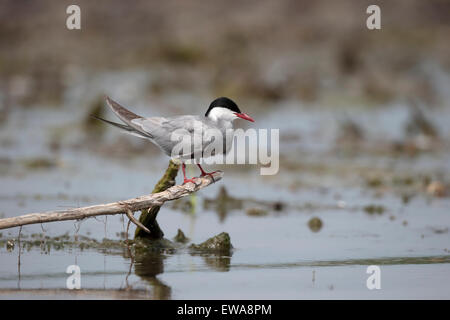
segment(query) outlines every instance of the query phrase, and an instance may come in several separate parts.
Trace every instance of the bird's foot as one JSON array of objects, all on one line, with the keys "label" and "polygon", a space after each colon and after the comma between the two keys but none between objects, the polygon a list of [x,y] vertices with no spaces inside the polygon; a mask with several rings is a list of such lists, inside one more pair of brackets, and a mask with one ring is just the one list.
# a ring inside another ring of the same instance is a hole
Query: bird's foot
[{"label": "bird's foot", "polygon": [[200,177],[209,176],[211,177],[214,183],[215,183],[214,174],[221,171],[219,170],[215,170],[217,171],[209,172],[211,173],[203,172],[201,173]]},{"label": "bird's foot", "polygon": [[186,179],[185,177],[183,184],[183,185],[190,182],[194,184],[195,185],[196,184],[195,179],[196,178]]}]

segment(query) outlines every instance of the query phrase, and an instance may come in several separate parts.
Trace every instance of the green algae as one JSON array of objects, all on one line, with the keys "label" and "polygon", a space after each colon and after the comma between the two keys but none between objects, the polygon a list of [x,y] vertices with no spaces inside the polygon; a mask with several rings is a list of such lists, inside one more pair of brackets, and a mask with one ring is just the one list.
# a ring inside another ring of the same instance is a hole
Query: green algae
[{"label": "green algae", "polygon": [[174,238],[173,238],[175,242],[181,243],[185,243],[189,242],[189,238],[187,238],[181,229],[178,229],[177,234]]},{"label": "green algae", "polygon": [[205,210],[213,209],[219,214],[220,221],[224,221],[224,220],[230,210],[240,210],[243,208],[244,200],[236,198],[228,194],[227,189],[222,185],[220,189],[215,199],[211,199],[205,198],[204,201],[203,206]]},{"label": "green algae", "polygon": [[230,253],[233,248],[229,234],[225,232],[221,233],[208,239],[202,243],[198,244],[191,244],[189,247],[190,250],[194,252],[215,253]]},{"label": "green algae", "polygon": [[[162,239],[164,235],[163,231],[160,228],[156,220],[157,215],[160,209],[160,206],[155,206],[149,209],[142,210],[140,215],[139,220],[142,224],[150,230],[150,234],[146,232],[141,228],[137,227],[135,233],[135,239],[139,238],[156,239]],[[161,192],[175,185],[175,179],[177,175],[179,168],[180,164],[170,160],[168,167],[165,172],[162,178],[158,182],[153,189],[152,193],[156,193]]]},{"label": "green algae", "polygon": [[248,216],[257,217],[267,216],[268,215],[268,211],[264,209],[255,207],[251,207],[253,208],[248,208],[246,211],[246,213]]},{"label": "green algae", "polygon": [[[202,254],[209,254],[230,255],[233,247],[228,233],[223,232],[211,238],[200,244],[193,244],[187,248],[186,244],[190,241],[179,228],[178,232],[173,241],[164,238],[158,239],[139,238],[133,239],[122,239],[118,240],[114,239],[104,238],[100,241],[94,238],[82,235],[69,236],[67,233],[62,235],[52,237],[41,234],[23,235],[20,239],[20,247],[28,251],[34,249],[38,249],[44,254],[49,254],[52,250],[59,251],[67,251],[79,249],[81,251],[88,250],[92,250],[107,254],[115,254],[126,255],[124,252],[131,250],[135,255],[140,255],[149,253],[170,254],[174,254],[180,250],[188,249],[193,255]],[[12,252],[18,248],[18,238],[2,238],[0,241],[0,247],[6,248],[8,252]]]},{"label": "green algae", "polygon": [[363,210],[367,213],[371,215],[379,215],[383,214],[386,210],[384,206],[379,205],[375,205],[371,204],[373,205],[368,205],[363,208]]},{"label": "green algae", "polygon": [[41,157],[37,157],[37,158],[26,159],[22,160],[22,165],[29,170],[46,170],[51,169],[57,166],[57,164],[55,160],[48,158]]},{"label": "green algae", "polygon": [[319,232],[321,229],[323,225],[323,223],[321,219],[317,217],[312,217],[308,222],[308,227],[309,227],[311,231],[315,232]]}]

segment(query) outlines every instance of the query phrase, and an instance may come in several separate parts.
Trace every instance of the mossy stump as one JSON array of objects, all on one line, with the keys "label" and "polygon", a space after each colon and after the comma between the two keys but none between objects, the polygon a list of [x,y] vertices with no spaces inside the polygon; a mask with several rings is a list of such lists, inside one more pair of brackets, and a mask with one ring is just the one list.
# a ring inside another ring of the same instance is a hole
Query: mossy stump
[{"label": "mossy stump", "polygon": [[[137,227],[135,233],[135,238],[162,239],[164,235],[163,231],[160,228],[156,220],[157,215],[160,209],[160,206],[155,206],[149,209],[142,210],[140,215],[139,220],[142,224],[150,230],[150,234],[141,229],[142,228]],[[155,186],[152,193],[156,193],[161,192],[175,185],[175,179],[179,170],[180,164],[170,160],[168,167],[165,172],[163,176]]]},{"label": "mossy stump", "polygon": [[206,252],[219,254],[230,254],[233,248],[229,234],[225,232],[223,232],[211,238],[200,244],[192,244],[188,247],[191,251],[196,252],[206,253]]}]

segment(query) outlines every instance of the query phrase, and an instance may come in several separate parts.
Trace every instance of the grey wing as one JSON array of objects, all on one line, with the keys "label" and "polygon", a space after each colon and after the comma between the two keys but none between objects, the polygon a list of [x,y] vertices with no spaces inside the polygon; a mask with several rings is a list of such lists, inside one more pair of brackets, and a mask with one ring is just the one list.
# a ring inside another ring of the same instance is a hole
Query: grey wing
[{"label": "grey wing", "polygon": [[121,128],[127,131],[132,134],[146,138],[153,138],[148,132],[141,131],[139,126],[134,125],[133,120],[142,119],[142,117],[132,112],[110,98],[106,97],[107,104],[119,119],[123,121],[127,126],[122,126],[112,122],[101,119],[102,120],[109,123]]},{"label": "grey wing", "polygon": [[132,127],[125,124],[122,124],[110,121],[93,115],[92,117],[96,119],[100,120],[106,123],[116,127],[120,129],[129,134],[142,138],[149,139],[150,137],[139,131],[138,131]]},{"label": "grey wing", "polygon": [[161,148],[167,155],[174,157],[179,157],[184,159],[197,158],[201,157],[201,153],[203,149],[204,139],[203,135],[204,131],[204,124],[199,117],[193,116],[181,116],[166,118],[158,117],[135,119],[132,121],[134,125],[139,126],[144,131],[152,136],[151,140]]}]

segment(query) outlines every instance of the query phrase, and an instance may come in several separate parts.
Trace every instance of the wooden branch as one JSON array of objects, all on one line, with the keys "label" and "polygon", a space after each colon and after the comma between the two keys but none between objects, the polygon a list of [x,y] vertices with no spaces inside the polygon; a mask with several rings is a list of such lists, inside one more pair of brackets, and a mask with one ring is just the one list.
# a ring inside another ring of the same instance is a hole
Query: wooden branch
[{"label": "wooden branch", "polygon": [[45,223],[50,222],[70,220],[78,220],[101,215],[127,214],[127,208],[133,212],[150,208],[154,206],[161,206],[164,202],[179,199],[210,185],[212,183],[218,181],[222,178],[223,173],[219,171],[213,174],[214,180],[209,176],[195,178],[196,184],[190,183],[183,185],[176,185],[164,191],[123,201],[116,202],[66,210],[45,212],[41,213],[33,213],[16,217],[0,219],[0,229],[4,229],[31,224]]},{"label": "wooden branch", "polygon": [[126,213],[130,221],[132,222],[138,227],[142,229],[146,232],[150,234],[151,233],[150,230],[143,225],[133,216],[133,212],[128,208],[126,208]]},{"label": "wooden branch", "polygon": [[[156,220],[160,207],[158,206],[153,206],[147,209],[141,210],[141,214],[139,218],[139,222],[147,228],[151,232],[149,233],[138,226],[135,230],[135,238],[145,238],[154,240],[163,238],[164,234]],[[152,194],[158,193],[166,190],[171,187],[175,185],[176,177],[178,173],[180,166],[181,162],[171,159],[166,170],[164,174],[154,187]]]}]

